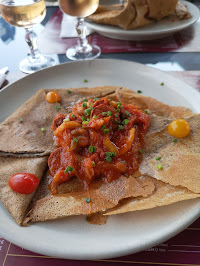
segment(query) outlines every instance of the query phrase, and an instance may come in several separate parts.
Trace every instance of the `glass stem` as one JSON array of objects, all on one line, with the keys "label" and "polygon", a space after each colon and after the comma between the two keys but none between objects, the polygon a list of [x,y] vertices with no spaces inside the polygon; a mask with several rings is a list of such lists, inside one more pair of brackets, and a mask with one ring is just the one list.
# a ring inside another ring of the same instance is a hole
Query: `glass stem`
[{"label": "glass stem", "polygon": [[35,32],[33,31],[32,27],[28,27],[30,28],[25,28],[26,32],[25,39],[30,49],[30,55],[32,60],[37,59],[41,55],[38,49],[37,42],[37,36]]},{"label": "glass stem", "polygon": [[78,34],[78,50],[79,52],[83,52],[84,53],[87,49],[88,51],[88,41],[86,37],[86,28],[87,28],[85,23],[84,18],[77,18],[77,21],[76,30]]}]

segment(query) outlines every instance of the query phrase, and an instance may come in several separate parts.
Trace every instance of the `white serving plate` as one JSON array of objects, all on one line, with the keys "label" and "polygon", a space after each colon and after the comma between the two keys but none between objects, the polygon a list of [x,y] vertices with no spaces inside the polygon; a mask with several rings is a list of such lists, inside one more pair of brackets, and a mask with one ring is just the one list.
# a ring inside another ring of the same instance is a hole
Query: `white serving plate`
[{"label": "white serving plate", "polygon": [[[108,221],[106,225],[99,226],[88,224],[85,220],[85,216],[70,217],[55,221],[34,224],[25,228],[18,226],[3,205],[0,202],[0,236],[19,246],[37,253],[60,258],[73,259],[101,259],[112,258],[135,253],[165,241],[183,230],[199,217],[200,213],[200,199],[195,199],[181,202],[167,206],[109,217]],[[44,88],[63,88],[88,86],[88,87],[109,85],[118,86],[125,86],[134,90],[142,90],[144,95],[151,96],[167,104],[186,106],[190,108],[195,112],[200,112],[200,96],[199,92],[177,78],[166,73],[137,63],[127,61],[99,59],[92,61],[73,62],[55,66],[35,73],[24,78],[8,86],[0,92],[0,122],[4,119],[39,89]],[[88,80],[87,84],[84,83],[84,79]],[[159,85],[164,81],[164,86]]]},{"label": "white serving plate", "polygon": [[196,22],[199,17],[199,9],[193,4],[189,2],[185,1],[180,1],[183,2],[186,6],[187,4],[188,9],[192,16],[190,19],[181,20],[177,21],[172,21],[169,16],[165,18],[158,22],[153,23],[144,27],[133,30],[124,30],[116,26],[114,26],[99,24],[87,20],[87,25],[89,28],[102,35],[110,38],[124,40],[133,40],[137,41],[142,40],[150,40],[162,38],[169,36],[190,26]]}]

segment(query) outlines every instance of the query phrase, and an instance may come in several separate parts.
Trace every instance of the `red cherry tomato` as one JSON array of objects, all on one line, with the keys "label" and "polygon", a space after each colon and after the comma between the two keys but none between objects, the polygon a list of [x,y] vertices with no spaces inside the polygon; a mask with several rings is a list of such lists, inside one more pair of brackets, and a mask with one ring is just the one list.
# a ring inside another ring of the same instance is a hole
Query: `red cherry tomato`
[{"label": "red cherry tomato", "polygon": [[28,194],[32,193],[36,189],[39,184],[39,180],[34,174],[26,173],[18,173],[16,174],[15,174],[9,178],[9,185],[12,190],[22,194]]}]

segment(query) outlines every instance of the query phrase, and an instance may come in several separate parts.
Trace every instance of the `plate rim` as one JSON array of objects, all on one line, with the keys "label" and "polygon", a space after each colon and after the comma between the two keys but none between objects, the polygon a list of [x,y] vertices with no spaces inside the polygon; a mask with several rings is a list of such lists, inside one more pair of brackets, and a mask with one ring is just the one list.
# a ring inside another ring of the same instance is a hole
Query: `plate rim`
[{"label": "plate rim", "polygon": [[[153,241],[151,239],[151,244],[147,243],[142,246],[137,250],[136,249],[132,250],[131,248],[124,250],[120,251],[122,252],[117,251],[118,253],[114,255],[115,254],[108,254],[104,256],[103,257],[102,253],[100,258],[112,258],[120,256],[122,256],[135,253],[140,251],[148,247],[156,245],[161,241],[165,241],[170,238],[177,234],[183,230],[195,220],[197,219],[200,214],[200,207],[199,210],[197,208],[195,215],[193,212],[188,218],[182,226],[177,229],[178,228],[173,228],[173,229],[170,234],[167,235],[165,239],[163,239],[163,235],[159,237],[160,238]],[[114,59],[95,59],[97,60],[92,60],[99,64],[103,62],[108,62],[108,61],[112,64],[117,62],[118,61],[120,64],[123,63],[137,66],[138,65],[139,65],[154,72],[161,73],[165,74],[167,78],[167,76],[173,77],[174,80],[179,80],[181,83],[186,85],[188,89],[191,89],[198,94],[198,98],[200,95],[198,91],[193,88],[189,85],[178,78],[171,75],[161,70],[156,69],[139,63],[137,63],[130,61]],[[38,71],[37,73],[32,74],[25,77],[13,83],[6,86],[1,92],[2,93],[11,87],[12,88],[17,83],[24,81],[25,78],[26,82],[28,80],[35,75],[36,76],[38,75]],[[86,257],[82,255],[73,254],[70,258],[70,255],[68,253],[66,258],[64,254],[60,254],[58,258],[77,259],[83,260],[90,259],[87,254],[87,256]],[[24,247],[23,243],[21,244],[20,245],[20,240],[17,240],[11,236],[7,237],[4,233],[5,232],[1,232],[2,236],[6,239],[7,239],[11,242],[19,246]],[[69,62],[65,63],[55,66],[51,67],[51,69],[54,68],[65,68],[65,65],[71,64],[75,64],[79,63],[89,65],[89,61],[85,62],[81,61],[83,62]],[[40,253],[40,248],[34,247],[29,247],[30,243],[29,245],[25,247],[25,248],[35,252]],[[49,71],[49,68],[39,71],[41,73],[45,73]],[[45,255],[51,255],[47,252],[41,252]],[[97,254],[93,259],[98,258]],[[0,223],[0,230],[2,229]],[[199,207],[199,202],[198,205]]]}]

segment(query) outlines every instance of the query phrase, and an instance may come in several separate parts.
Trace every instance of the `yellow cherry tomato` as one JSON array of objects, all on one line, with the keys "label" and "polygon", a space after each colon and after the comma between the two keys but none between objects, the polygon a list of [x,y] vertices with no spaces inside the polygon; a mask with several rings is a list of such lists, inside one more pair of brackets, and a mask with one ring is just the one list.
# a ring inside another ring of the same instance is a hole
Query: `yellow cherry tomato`
[{"label": "yellow cherry tomato", "polygon": [[168,133],[173,136],[178,138],[182,138],[188,136],[190,133],[190,126],[188,122],[183,119],[177,119],[173,121],[169,124],[168,129]]},{"label": "yellow cherry tomato", "polygon": [[58,101],[60,101],[60,97],[58,93],[54,91],[50,91],[52,92],[48,92],[46,95],[46,101],[50,103],[60,102]]}]

